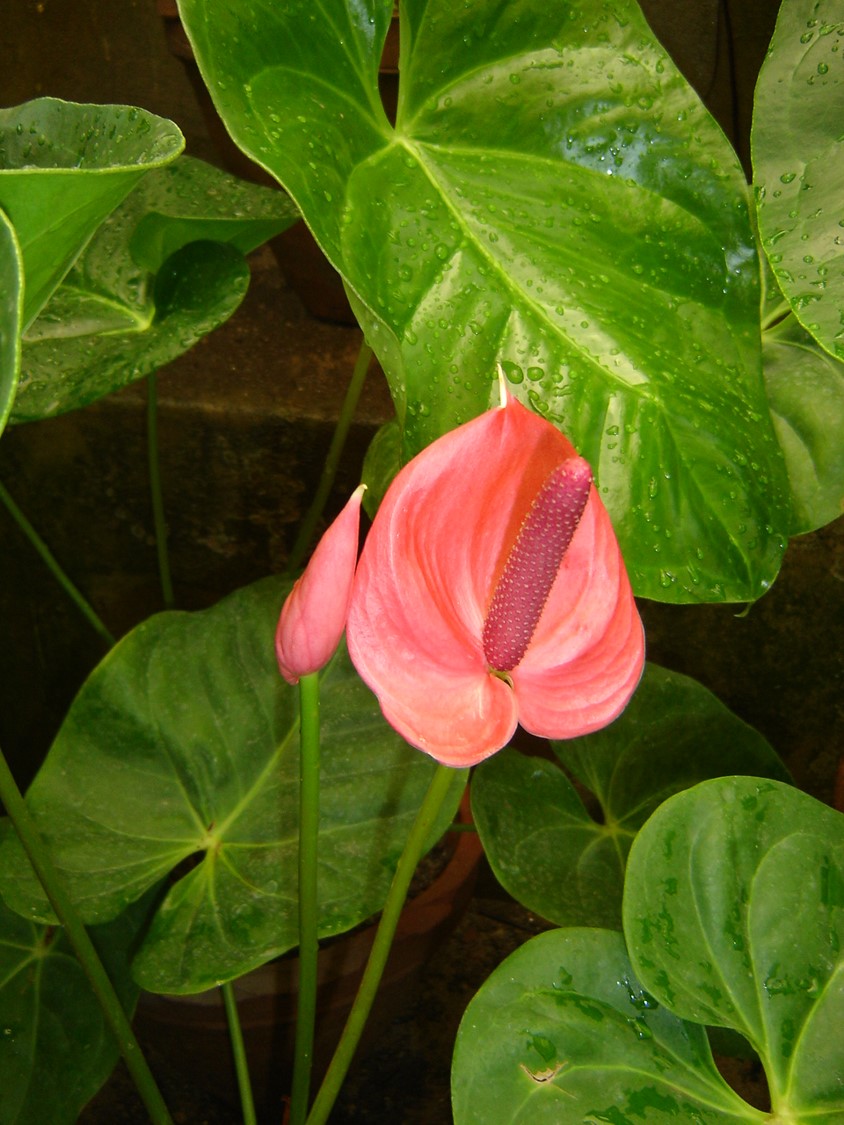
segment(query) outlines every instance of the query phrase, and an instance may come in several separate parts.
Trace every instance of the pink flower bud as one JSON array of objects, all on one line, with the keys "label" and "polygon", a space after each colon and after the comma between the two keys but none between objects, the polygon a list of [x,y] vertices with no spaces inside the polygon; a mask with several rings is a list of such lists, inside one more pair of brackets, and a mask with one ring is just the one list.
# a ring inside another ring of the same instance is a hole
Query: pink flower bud
[{"label": "pink flower bud", "polygon": [[301,577],[297,580],[282,609],[276,633],[276,653],[281,674],[290,683],[295,685],[302,676],[314,673],[326,665],[336,650],[344,631],[350,603],[357,557],[360,507],[365,485],[359,485],[341,512],[322,537]]}]

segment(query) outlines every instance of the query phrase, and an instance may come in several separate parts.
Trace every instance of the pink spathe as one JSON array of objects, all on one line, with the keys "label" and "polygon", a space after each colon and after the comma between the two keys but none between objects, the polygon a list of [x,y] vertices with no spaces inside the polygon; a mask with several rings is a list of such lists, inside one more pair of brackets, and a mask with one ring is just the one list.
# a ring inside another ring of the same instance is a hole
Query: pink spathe
[{"label": "pink spathe", "polygon": [[406,740],[444,764],[460,767],[474,765],[506,745],[519,723],[531,733],[550,738],[573,738],[605,726],[621,712],[638,684],[644,661],[643,630],[610,519],[591,480],[591,470],[554,426],[509,397],[505,404],[441,437],[411,461],[392,482],[369,533],[357,569],[347,625],[348,650],[360,675],[377,696],[386,718]]},{"label": "pink spathe", "polygon": [[317,672],[328,663],[337,648],[346,625],[357,558],[361,501],[365,486],[361,485],[355,491],[341,512],[322,537],[303,574],[296,582],[282,609],[276,633],[276,653],[281,674],[289,683],[294,684],[303,676]]}]

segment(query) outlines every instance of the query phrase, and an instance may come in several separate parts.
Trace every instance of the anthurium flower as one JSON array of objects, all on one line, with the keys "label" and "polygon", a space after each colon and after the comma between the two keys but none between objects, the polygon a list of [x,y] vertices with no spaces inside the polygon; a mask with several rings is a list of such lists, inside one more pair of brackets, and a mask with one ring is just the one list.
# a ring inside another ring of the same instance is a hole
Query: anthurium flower
[{"label": "anthurium flower", "polygon": [[297,580],[282,609],[276,633],[276,653],[281,673],[289,683],[294,684],[303,676],[314,673],[326,665],[336,650],[345,628],[357,558],[361,500],[366,485],[361,485],[354,492],[342,511],[323,535],[301,577]]},{"label": "anthurium flower", "polygon": [[377,695],[385,717],[406,740],[448,766],[470,766],[507,744],[518,723],[536,735],[561,739],[579,736],[606,725],[622,711],[640,679],[644,658],[643,630],[610,519],[593,484],[589,466],[555,427],[507,396],[503,404],[438,439],[401,470],[389,488],[368,535],[357,570],[347,626],[348,650],[362,678]]}]

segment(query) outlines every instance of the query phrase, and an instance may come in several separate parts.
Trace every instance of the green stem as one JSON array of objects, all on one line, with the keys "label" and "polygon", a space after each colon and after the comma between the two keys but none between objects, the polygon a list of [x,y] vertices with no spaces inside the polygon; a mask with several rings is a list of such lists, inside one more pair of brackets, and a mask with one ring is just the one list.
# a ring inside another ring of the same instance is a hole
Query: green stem
[{"label": "green stem", "polygon": [[257,1123],[243,1036],[232,982],[226,982],[220,986],[224,1004],[235,1065],[243,1120],[243,1125],[255,1125]]},{"label": "green stem", "polygon": [[0,797],[34,869],[59,920],[63,927],[114,1035],[127,1067],[154,1125],[172,1125],[172,1120],[142,1053],[129,1021],[99,956],[66,891],[3,755],[0,750]]},{"label": "green stem", "polygon": [[305,1125],[310,1092],[316,1005],[318,938],[317,862],[318,856],[320,748],[319,679],[317,673],[301,677],[299,684],[300,710],[300,801],[299,824],[299,986],[290,1117],[288,1125]]},{"label": "green stem", "polygon": [[287,574],[292,574],[299,568],[313,538],[316,527],[321,517],[336,476],[339,463],[372,356],[372,351],[364,341],[361,346],[339,415],[337,424],[314,498],[302,522],[287,564]]},{"label": "green stem", "polygon": [[157,554],[158,566],[163,602],[166,609],[174,609],[175,603],[167,541],[167,533],[161,484],[158,431],[157,388],[157,376],[152,372],[147,378],[147,431],[148,471]]},{"label": "green stem", "polygon": [[110,648],[117,642],[89,603],[63,570],[50,550],[16,503],[4,486],[0,483],[0,499],[51,573],[89,623]]},{"label": "green stem", "polygon": [[354,1003],[335,1053],[307,1120],[307,1125],[324,1125],[331,1111],[352,1060],[378,989],[410,883],[422,854],[433,824],[453,782],[453,769],[440,765],[436,770],[414,824],[411,829],[389,890],[368,962]]}]

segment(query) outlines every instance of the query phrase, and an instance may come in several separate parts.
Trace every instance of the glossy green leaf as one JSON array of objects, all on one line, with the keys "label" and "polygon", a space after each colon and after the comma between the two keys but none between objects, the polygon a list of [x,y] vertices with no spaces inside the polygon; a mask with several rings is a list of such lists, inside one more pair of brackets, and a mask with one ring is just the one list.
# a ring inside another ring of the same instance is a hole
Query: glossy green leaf
[{"label": "glossy green leaf", "polygon": [[62,285],[32,328],[33,334],[24,341],[19,392],[12,410],[11,423],[20,423],[54,416],[86,405],[158,369],[194,345],[236,311],[249,286],[249,268],[242,254],[231,245],[196,241],[176,252],[153,280],[143,308],[119,303],[119,296],[112,306],[103,295],[72,284]]},{"label": "glossy green leaf", "polygon": [[20,336],[23,301],[23,267],[19,248],[13,227],[4,213],[0,208],[0,434],[4,429],[10,413],[19,379],[20,365]]},{"label": "glossy green leaf", "polygon": [[598,929],[565,929],[542,934],[527,942],[496,969],[469,1004],[458,1032],[452,1071],[452,1100],[455,1125],[624,1125],[688,1122],[705,1125],[763,1121],[767,1116],[746,1104],[723,1080],[715,1067],[704,1028],[678,1020],[641,988],[629,963],[621,934]]},{"label": "glossy green leaf", "polygon": [[244,183],[201,162],[183,157],[167,168],[151,171],[94,234],[87,248],[26,335],[23,348],[22,375],[11,421],[37,420],[83,406],[164,366],[226,320],[239,305],[249,285],[249,271],[243,255],[296,220],[295,208],[282,193]]},{"label": "glossy green leaf", "polygon": [[[74,1125],[81,1109],[107,1078],[118,1059],[118,1048],[96,999],[62,930],[28,922],[0,902],[0,1109],[0,1125]],[[124,1006],[131,1015],[139,991],[129,973],[129,953],[149,903],[142,903],[113,922],[90,932]]]},{"label": "glossy green leaf", "polygon": [[791,533],[796,534],[812,531],[838,518],[844,510],[844,363],[825,352],[793,316],[789,316],[780,325],[765,334],[763,348],[765,380],[776,432],[785,456],[792,493],[793,517]]},{"label": "glossy green leaf", "polygon": [[844,199],[840,188],[844,171],[844,71],[841,54],[844,47],[844,21],[838,0],[783,0],[769,52],[757,82],[751,140],[759,227],[764,250],[797,318],[831,355],[844,359],[844,331],[840,315],[844,300]]},{"label": "glossy green leaf", "polygon": [[376,73],[392,5],[390,0],[330,0],[316,8],[309,0],[276,5],[231,5],[225,0],[181,0],[180,9],[205,81],[233,138],[288,189],[329,259],[344,277],[357,314],[390,382],[407,456],[498,400],[495,365],[501,361],[514,393],[563,429],[590,463],[614,521],[636,593],[668,601],[746,600],[760,596],[778,571],[789,523],[790,498],[762,384],[757,257],[745,178],[725,138],[648,28],[634,0],[556,6],[541,0],[481,1],[466,7],[444,0],[406,0],[401,6],[401,84],[396,128],[389,126],[378,97]]},{"label": "glossy green leaf", "polygon": [[[273,578],[237,592],[206,612],[161,614],[142,624],[120,642],[84,684],[26,798],[85,921],[109,920],[165,876],[173,883],[158,907],[135,963],[136,980],[152,992],[194,992],[238,975],[297,944],[298,741],[297,691],[282,681],[275,662],[273,632],[289,584]],[[319,888],[321,937],[348,930],[380,908],[406,837],[436,766],[430,758],[408,747],[384,721],[376,701],[341,652],[322,680],[322,761]],[[11,906],[29,917],[46,917],[46,908],[20,851],[9,841],[0,847],[0,890]],[[465,783],[465,772],[455,771],[453,791],[430,839],[431,845],[451,820]]]},{"label": "glossy green leaf", "polygon": [[704,687],[693,680],[648,663],[641,685],[623,714],[611,726],[585,737],[552,744],[560,762],[598,799],[600,822],[590,815],[570,780],[557,763],[506,750],[478,766],[471,786],[473,814],[492,870],[508,892],[531,910],[558,924],[621,927],[621,906],[625,866],[631,844],[646,818],[669,796],[707,778],[739,772],[786,780],[788,774],[775,752],[760,734],[741,721]]},{"label": "glossy green leaf", "polygon": [[22,252],[25,277],[24,327],[28,326],[46,302],[94,231],[148,171],[173,161],[184,146],[184,137],[173,123],[135,107],[121,106],[81,105],[52,98],[39,98],[19,106],[0,110],[0,204],[13,223]]},{"label": "glossy green leaf", "polygon": [[624,900],[624,927],[632,964],[644,987],[679,1017],[733,1028],[750,1041],[765,1065],[776,1121],[831,1123],[844,1120],[844,1044],[840,1032],[844,1022],[844,816],[803,793],[781,783],[738,777],[706,782],[665,802],[641,830],[630,853]]}]

